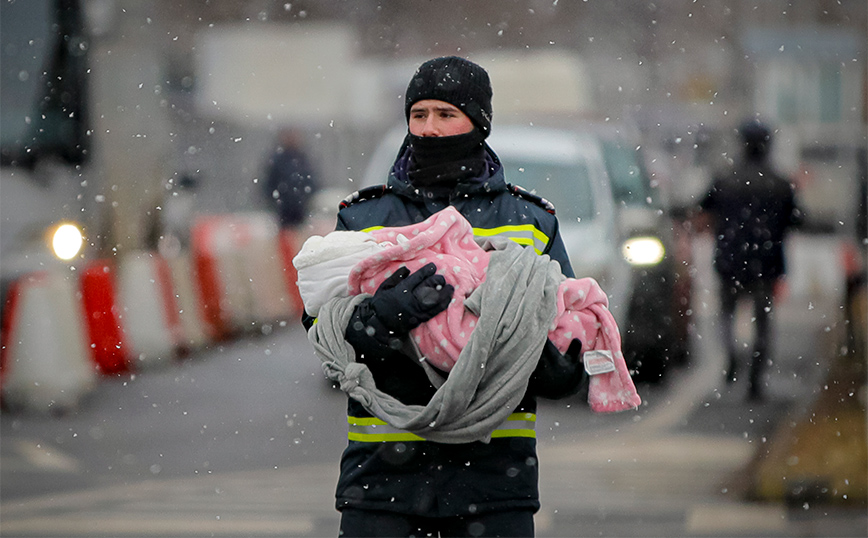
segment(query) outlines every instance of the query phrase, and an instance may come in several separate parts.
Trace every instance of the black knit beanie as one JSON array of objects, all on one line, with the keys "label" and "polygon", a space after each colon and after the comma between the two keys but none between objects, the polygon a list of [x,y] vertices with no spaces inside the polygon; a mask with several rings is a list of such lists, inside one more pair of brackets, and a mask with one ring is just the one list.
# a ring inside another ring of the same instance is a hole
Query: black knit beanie
[{"label": "black knit beanie", "polygon": [[412,105],[420,100],[433,99],[449,103],[463,111],[487,138],[490,132],[492,112],[491,103],[493,92],[488,74],[481,66],[460,57],[452,56],[433,59],[425,62],[419,67],[410,81],[405,96],[405,114],[408,122]]}]

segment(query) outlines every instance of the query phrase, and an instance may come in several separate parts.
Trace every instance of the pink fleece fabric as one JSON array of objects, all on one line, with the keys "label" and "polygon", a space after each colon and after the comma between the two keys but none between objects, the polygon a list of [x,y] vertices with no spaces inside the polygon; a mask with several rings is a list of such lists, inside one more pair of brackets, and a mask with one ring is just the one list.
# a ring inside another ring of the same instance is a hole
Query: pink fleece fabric
[{"label": "pink fleece fabric", "polygon": [[[384,280],[403,265],[413,272],[433,261],[439,272],[455,289],[452,301],[445,311],[413,330],[411,334],[426,359],[438,369],[450,372],[476,325],[477,317],[464,307],[464,300],[485,280],[490,254],[476,243],[470,223],[454,208],[450,206],[420,223],[408,226],[384,228],[370,232],[380,244],[390,244],[389,248],[364,259],[352,268],[348,283],[351,296],[360,293],[373,294]],[[591,376],[589,388],[589,403],[594,412],[617,412],[637,407],[641,402],[624,361],[618,327],[608,308],[608,297],[593,278],[567,279],[560,284],[557,302],[557,316],[548,337],[563,354],[574,337],[581,340],[584,352],[591,350],[606,350],[612,352],[616,371]]]}]

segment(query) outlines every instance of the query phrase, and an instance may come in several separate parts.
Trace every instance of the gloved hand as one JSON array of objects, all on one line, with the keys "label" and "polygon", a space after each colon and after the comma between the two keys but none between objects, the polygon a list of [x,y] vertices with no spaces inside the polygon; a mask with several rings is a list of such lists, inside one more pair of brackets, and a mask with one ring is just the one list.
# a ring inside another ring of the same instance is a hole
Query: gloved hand
[{"label": "gloved hand", "polygon": [[562,354],[551,340],[546,340],[540,359],[529,383],[528,392],[535,396],[554,400],[567,397],[587,389],[588,378],[581,360],[582,342],[575,337],[570,343],[566,351]]},{"label": "gloved hand", "polygon": [[436,267],[434,263],[430,263],[411,274],[407,267],[401,267],[392,275],[383,281],[370,300],[370,304],[374,314],[386,329],[392,332],[394,336],[404,336],[416,327],[432,318],[447,308],[455,289],[446,283],[444,276],[436,274]]},{"label": "gloved hand", "polygon": [[573,338],[568,348],[564,354],[570,361],[574,362],[578,362],[581,358],[582,346],[583,348],[582,342],[577,338]]}]

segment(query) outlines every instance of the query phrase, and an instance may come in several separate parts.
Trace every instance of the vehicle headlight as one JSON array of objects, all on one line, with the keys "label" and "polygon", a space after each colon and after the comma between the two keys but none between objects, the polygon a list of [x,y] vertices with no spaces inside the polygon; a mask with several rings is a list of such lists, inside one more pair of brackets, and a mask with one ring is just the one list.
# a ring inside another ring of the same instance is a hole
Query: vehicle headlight
[{"label": "vehicle headlight", "polygon": [[83,245],[83,234],[77,225],[68,223],[64,223],[56,227],[51,235],[51,242],[52,250],[55,256],[62,260],[70,260],[77,256],[81,250]]},{"label": "vehicle headlight", "polygon": [[658,264],[663,260],[665,253],[665,248],[661,241],[655,237],[634,237],[624,242],[622,249],[622,255],[631,265],[640,266],[652,266]]}]

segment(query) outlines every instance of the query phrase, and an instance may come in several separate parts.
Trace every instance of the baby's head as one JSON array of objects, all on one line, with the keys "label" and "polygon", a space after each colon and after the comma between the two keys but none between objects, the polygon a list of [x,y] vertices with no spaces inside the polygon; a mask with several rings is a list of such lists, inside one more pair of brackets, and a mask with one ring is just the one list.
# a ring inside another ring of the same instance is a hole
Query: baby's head
[{"label": "baby's head", "polygon": [[349,295],[347,283],[351,269],[361,260],[386,248],[375,240],[374,236],[366,232],[350,231],[335,231],[323,236],[314,235],[308,238],[292,261],[298,273],[297,284],[307,313],[315,317],[324,303],[335,297],[345,297]]}]

